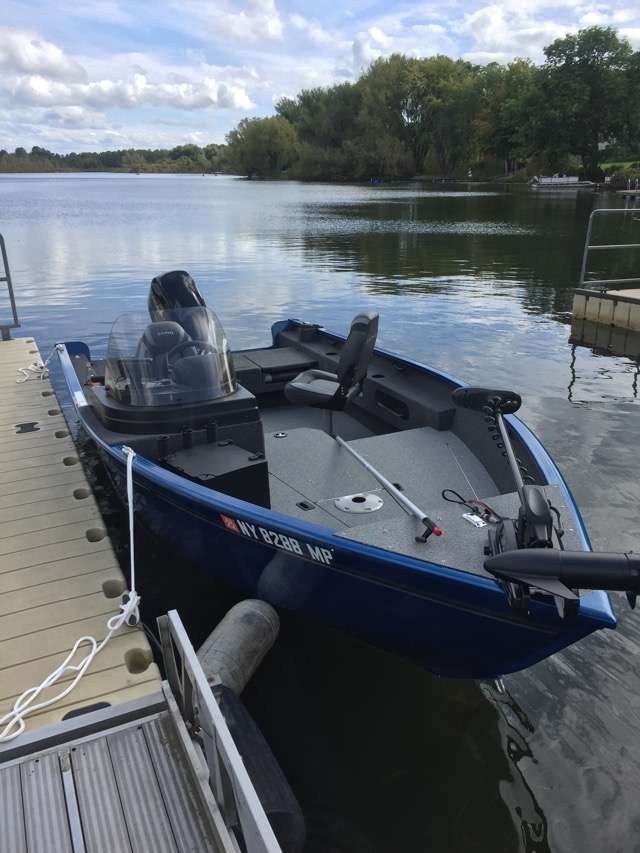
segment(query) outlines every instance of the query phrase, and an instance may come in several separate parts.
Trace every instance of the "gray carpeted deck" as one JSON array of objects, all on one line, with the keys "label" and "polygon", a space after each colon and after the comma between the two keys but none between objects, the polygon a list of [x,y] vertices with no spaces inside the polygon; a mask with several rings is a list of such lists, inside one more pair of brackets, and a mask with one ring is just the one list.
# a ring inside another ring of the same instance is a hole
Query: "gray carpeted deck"
[{"label": "gray carpeted deck", "polygon": [[[452,488],[464,496],[485,498],[500,514],[515,516],[519,507],[516,493],[489,498],[499,490],[480,462],[455,435],[427,427],[384,435],[361,438],[348,442],[393,483],[399,483],[406,495],[440,525],[444,532],[442,538],[431,537],[426,544],[416,542],[414,538],[424,530],[409,516],[366,470],[322,430],[302,427],[285,430],[285,437],[277,438],[268,431],[265,437],[270,476],[272,508],[282,513],[332,527],[343,537],[391,551],[484,575],[483,562],[487,528],[476,528],[461,516],[468,509],[442,500],[442,489]],[[345,513],[335,507],[335,498],[362,492],[376,492],[384,501],[380,511],[363,514]],[[546,487],[546,491],[565,519],[572,518],[557,487]],[[564,542],[566,548],[581,548],[575,531],[567,530]],[[313,505],[311,510],[301,509],[300,501]]]},{"label": "gray carpeted deck", "polygon": [[[439,504],[421,507],[442,527],[443,535],[439,537],[432,536],[426,544],[415,542],[415,536],[424,532],[419,523],[403,513],[403,517],[361,527],[346,528],[338,532],[342,537],[416,558],[485,576],[491,576],[484,570],[483,563],[485,558],[483,550],[487,537],[487,527],[477,529],[462,517],[466,509],[440,499]],[[517,517],[519,500],[516,492],[492,497],[485,496],[487,503],[504,517]],[[573,516],[563,499],[559,486],[544,486],[544,493],[559,510],[564,524],[568,525]],[[584,550],[580,540],[573,526],[566,526],[563,545],[566,550]]]}]

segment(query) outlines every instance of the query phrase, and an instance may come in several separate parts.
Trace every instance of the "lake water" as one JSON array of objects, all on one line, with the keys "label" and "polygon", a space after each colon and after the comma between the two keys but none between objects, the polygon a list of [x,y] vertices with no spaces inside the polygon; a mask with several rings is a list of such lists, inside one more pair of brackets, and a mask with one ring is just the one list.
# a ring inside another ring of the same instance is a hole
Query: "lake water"
[{"label": "lake water", "polygon": [[[617,197],[584,193],[548,193],[496,186],[339,186],[245,181],[226,177],[97,175],[0,176],[0,229],[7,243],[24,334],[35,336],[44,354],[56,340],[82,339],[103,354],[111,322],[120,312],[145,310],[149,279],[169,269],[187,268],[222,321],[235,349],[268,343],[271,322],[297,316],[343,331],[356,311],[368,307],[381,312],[380,344],[475,383],[516,388],[524,399],[522,414],[558,462],[583,511],[596,549],[637,549],[640,490],[638,360],[569,345],[571,307],[588,216],[593,207],[619,206]],[[329,629],[284,616],[281,637],[244,696],[275,751],[306,813],[310,850],[382,853],[401,851],[592,852],[640,851],[640,736],[639,619],[616,594],[620,631],[601,633],[523,673],[506,677],[506,696],[487,685],[439,679]],[[156,544],[139,537],[147,619],[165,606],[177,606],[198,642],[232,598],[185,571]],[[111,530],[123,556],[122,516],[86,442],[82,444]],[[613,274],[627,274],[622,261]]]}]

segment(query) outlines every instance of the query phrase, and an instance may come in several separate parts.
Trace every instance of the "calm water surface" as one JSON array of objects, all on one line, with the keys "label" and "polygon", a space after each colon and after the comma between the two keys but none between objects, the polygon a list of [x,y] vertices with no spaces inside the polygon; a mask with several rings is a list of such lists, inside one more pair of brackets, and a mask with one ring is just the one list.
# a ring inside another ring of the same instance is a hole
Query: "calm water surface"
[{"label": "calm water surface", "polygon": [[[270,323],[287,316],[306,318],[343,331],[356,311],[369,307],[381,312],[381,345],[435,365],[471,383],[514,387],[524,398],[523,416],[558,461],[583,510],[596,549],[638,549],[640,407],[637,400],[638,348],[628,358],[569,344],[570,312],[587,218],[593,206],[616,206],[617,198],[588,193],[548,194],[489,186],[340,186],[248,182],[227,177],[106,175],[10,176],[0,176],[0,229],[7,241],[24,333],[36,336],[43,354],[56,339],[82,339],[103,354],[110,324],[120,312],[145,310],[149,280],[172,267],[190,270],[208,303],[220,315],[234,348],[268,344]],[[640,851],[640,737],[639,618],[615,595],[621,629],[589,638],[566,652],[506,680],[507,695],[498,695],[492,686],[438,679],[329,629],[285,617],[280,640],[244,696],[271,743],[306,812],[310,851],[496,851],[588,851]],[[232,598],[189,572],[154,543],[140,537],[144,578],[141,587],[149,618],[162,607],[177,605],[198,642]],[[86,442],[83,446],[116,541],[123,520]],[[622,262],[612,273],[627,274]]]}]

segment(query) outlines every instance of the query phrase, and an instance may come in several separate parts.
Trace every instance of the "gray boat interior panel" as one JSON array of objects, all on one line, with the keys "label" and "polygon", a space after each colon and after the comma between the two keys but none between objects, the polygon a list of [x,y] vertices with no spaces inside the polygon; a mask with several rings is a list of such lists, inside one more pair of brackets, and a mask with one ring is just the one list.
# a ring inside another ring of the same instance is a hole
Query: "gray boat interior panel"
[{"label": "gray boat interior panel", "polygon": [[[288,404],[260,408],[265,436],[278,431],[285,431],[304,427],[319,430],[325,431],[328,424],[328,415],[325,410],[309,406],[296,406]],[[335,411],[333,417],[334,431],[346,440],[354,439],[374,435],[373,431],[350,414],[344,411]]]},{"label": "gray boat interior panel", "polygon": [[[441,537],[431,536],[426,544],[415,542],[415,536],[421,534],[424,528],[417,521],[405,514],[400,518],[343,529],[338,533],[341,537],[408,556],[484,576],[490,576],[483,567],[485,557],[483,551],[489,527],[477,528],[463,518],[466,508],[440,499],[437,503],[421,507],[442,527],[443,533]],[[482,498],[503,517],[516,517],[519,505],[518,493]],[[573,516],[563,498],[560,488],[556,486],[546,486],[542,489],[565,521]],[[583,546],[574,527],[567,525],[562,541],[563,546],[568,550],[584,550]],[[560,546],[556,535],[555,546]]]}]

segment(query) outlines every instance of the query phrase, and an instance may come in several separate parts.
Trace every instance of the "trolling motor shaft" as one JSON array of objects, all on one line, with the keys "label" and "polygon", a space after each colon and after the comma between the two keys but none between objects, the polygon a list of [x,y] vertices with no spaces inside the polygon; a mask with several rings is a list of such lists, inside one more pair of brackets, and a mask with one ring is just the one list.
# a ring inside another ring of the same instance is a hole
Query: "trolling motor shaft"
[{"label": "trolling motor shaft", "polygon": [[504,415],[517,413],[521,405],[521,397],[516,392],[475,387],[457,388],[452,394],[453,401],[458,406],[484,413],[489,429],[499,441],[497,447],[507,459],[514,481],[520,504],[518,519],[513,523],[513,531],[505,530],[505,522],[498,526],[494,534],[490,536],[488,549],[490,553],[497,553],[512,547],[523,548],[553,548],[553,521],[549,502],[539,486],[525,483],[504,419]]}]

